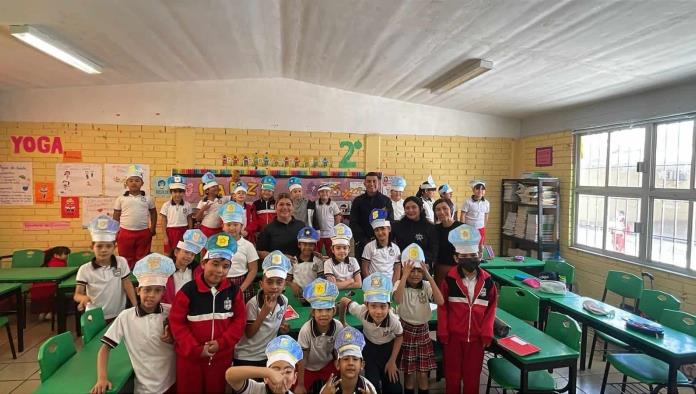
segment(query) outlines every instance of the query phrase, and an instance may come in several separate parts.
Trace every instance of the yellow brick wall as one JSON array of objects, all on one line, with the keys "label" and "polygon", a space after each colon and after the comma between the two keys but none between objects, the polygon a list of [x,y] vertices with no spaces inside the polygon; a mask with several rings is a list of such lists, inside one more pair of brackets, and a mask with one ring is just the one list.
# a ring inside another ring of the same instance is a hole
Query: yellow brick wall
[{"label": "yellow brick wall", "polygon": [[[555,133],[532,136],[516,141],[514,170],[515,176],[519,176],[520,172],[535,170],[548,172],[561,180],[562,195],[561,200],[561,253],[564,258],[576,267],[576,280],[577,288],[581,294],[597,298],[601,298],[607,270],[618,270],[638,274],[642,271],[651,272],[655,277],[655,288],[671,293],[682,300],[682,309],[696,314],[696,279],[659,270],[652,267],[641,266],[610,258],[599,256],[570,248],[571,232],[573,172],[572,162],[573,148],[573,137],[570,131],[561,131]],[[535,167],[535,147],[553,146],[553,167]],[[609,300],[617,301],[616,297]]]}]

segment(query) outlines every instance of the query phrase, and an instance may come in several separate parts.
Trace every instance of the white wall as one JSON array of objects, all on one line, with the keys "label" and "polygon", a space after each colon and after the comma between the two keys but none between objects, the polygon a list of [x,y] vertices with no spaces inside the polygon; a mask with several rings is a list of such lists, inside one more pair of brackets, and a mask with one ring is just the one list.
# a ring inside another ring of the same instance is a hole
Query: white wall
[{"label": "white wall", "polygon": [[657,117],[687,113],[696,111],[696,82],[690,82],[671,87],[653,90],[637,94],[602,101],[579,107],[549,113],[523,119],[521,125],[521,133],[523,137],[533,135],[569,129],[577,129],[626,122],[642,120]]},{"label": "white wall", "polygon": [[204,81],[65,88],[0,92],[0,121],[50,121],[92,123],[133,124],[318,131],[375,132],[390,134],[449,135],[503,137],[519,137],[519,120],[415,104],[315,85],[290,79],[242,79],[218,81]]}]

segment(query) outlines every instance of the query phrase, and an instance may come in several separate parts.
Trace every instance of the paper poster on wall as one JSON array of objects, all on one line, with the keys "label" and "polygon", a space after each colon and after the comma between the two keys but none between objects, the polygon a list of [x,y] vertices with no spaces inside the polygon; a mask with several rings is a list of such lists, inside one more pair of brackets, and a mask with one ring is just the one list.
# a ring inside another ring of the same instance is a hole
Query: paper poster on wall
[{"label": "paper poster on wall", "polygon": [[23,221],[23,231],[42,231],[59,230],[70,229],[70,221]]},{"label": "paper poster on wall", "polygon": [[169,197],[170,194],[167,185],[167,177],[156,176],[152,178],[152,191],[153,189],[152,197]]},{"label": "paper poster on wall", "polygon": [[34,199],[35,203],[52,203],[54,196],[54,182],[34,182]]},{"label": "paper poster on wall", "polygon": [[79,218],[80,216],[79,201],[79,197],[73,196],[61,196],[60,199],[61,214],[61,218]]},{"label": "paper poster on wall", "polygon": [[99,164],[73,163],[56,163],[56,177],[55,179],[58,196],[98,196],[102,194],[103,185],[102,180],[102,166]]},{"label": "paper poster on wall", "polygon": [[28,162],[2,162],[0,165],[0,205],[33,205],[32,175],[32,163]]},{"label": "paper poster on wall", "polygon": [[94,217],[103,214],[113,217],[114,198],[110,197],[95,197],[91,198],[82,198],[83,206],[82,225],[85,229]]},{"label": "paper poster on wall", "polygon": [[[115,197],[122,194],[126,191],[125,185],[127,169],[132,164],[104,164],[104,195]],[[150,170],[149,165],[141,165],[144,173],[144,182],[141,190],[150,196]]]}]

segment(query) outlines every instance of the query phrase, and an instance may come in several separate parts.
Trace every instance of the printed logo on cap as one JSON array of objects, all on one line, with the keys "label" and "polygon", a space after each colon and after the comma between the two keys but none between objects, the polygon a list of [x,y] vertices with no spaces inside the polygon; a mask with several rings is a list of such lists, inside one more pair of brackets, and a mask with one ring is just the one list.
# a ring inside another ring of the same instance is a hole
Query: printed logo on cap
[{"label": "printed logo on cap", "polygon": [[216,241],[216,245],[220,247],[227,247],[229,243],[229,237],[225,236],[219,236]]},{"label": "printed logo on cap", "polygon": [[154,255],[150,257],[147,259],[148,268],[152,270],[159,268],[161,264],[161,258],[158,256]]}]

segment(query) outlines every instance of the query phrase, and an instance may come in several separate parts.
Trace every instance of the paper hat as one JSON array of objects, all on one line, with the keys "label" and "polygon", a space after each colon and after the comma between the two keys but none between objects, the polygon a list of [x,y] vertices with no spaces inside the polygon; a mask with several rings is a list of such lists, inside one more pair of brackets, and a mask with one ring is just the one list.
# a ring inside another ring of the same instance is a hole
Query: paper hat
[{"label": "paper hat", "polygon": [[404,178],[399,176],[396,176],[392,178],[391,183],[391,190],[401,191],[405,191],[404,190],[407,184],[405,179]]},{"label": "paper hat", "polygon": [[314,228],[306,226],[300,229],[297,235],[297,241],[307,243],[314,243],[318,242],[319,238],[319,234]]},{"label": "paper hat", "polygon": [[137,278],[139,287],[152,286],[166,286],[168,278],[175,272],[175,265],[172,259],[166,256],[156,253],[151,253],[136,262],[133,271],[133,275]]},{"label": "paper hat", "polygon": [[334,226],[334,235],[331,237],[332,245],[350,245],[350,241],[352,237],[352,232],[350,228],[346,225],[342,223],[337,224],[339,225]]},{"label": "paper hat", "polygon": [[195,254],[201,253],[199,252],[206,246],[207,238],[201,230],[197,229],[188,229],[184,234],[182,240],[177,243],[177,248],[181,249],[186,250]]},{"label": "paper hat", "polygon": [[449,232],[448,236],[448,240],[454,247],[457,253],[462,254],[478,253],[480,247],[478,247],[481,237],[479,231],[472,226],[466,224],[462,224]]},{"label": "paper hat", "polygon": [[365,345],[365,339],[363,334],[358,330],[350,326],[346,326],[338,332],[338,334],[335,340],[334,347],[338,354],[339,358],[350,356],[357,357],[363,359],[362,352]]},{"label": "paper hat", "polygon": [[129,165],[126,171],[126,179],[132,177],[139,177],[142,181],[144,178],[144,171],[141,165],[135,164]]},{"label": "paper hat", "polygon": [[280,251],[276,250],[267,255],[264,259],[262,265],[263,275],[268,278],[274,277],[278,277],[284,279],[288,276],[287,275],[291,268],[291,264],[288,258]]},{"label": "paper hat", "polygon": [[424,183],[420,185],[420,189],[434,189],[437,187],[435,182],[431,175],[429,175],[427,179]]},{"label": "paper hat", "polygon": [[301,347],[294,339],[287,335],[280,335],[271,340],[266,347],[265,353],[267,358],[266,366],[269,367],[277,361],[284,361],[294,367],[303,357],[303,352]]},{"label": "paper hat", "polygon": [[246,183],[242,181],[238,181],[235,185],[233,191],[233,193],[236,193],[240,191],[248,192],[248,187]]},{"label": "paper hat", "polygon": [[448,185],[450,184],[445,183],[438,188],[438,191],[441,196],[445,193],[452,193],[455,191]]},{"label": "paper hat", "polygon": [[388,212],[383,209],[372,209],[369,220],[371,225],[373,229],[380,227],[390,227],[390,223],[388,219],[387,221],[388,216]]},{"label": "paper hat", "polygon": [[93,219],[88,226],[88,230],[90,233],[93,242],[112,242],[116,240],[116,235],[120,226],[119,222],[106,215],[99,215]]},{"label": "paper hat", "polygon": [[317,191],[328,190],[326,191],[331,191],[331,184],[329,183],[323,183],[321,184],[320,184],[317,190]]},{"label": "paper hat", "polygon": [[484,189],[486,186],[485,182],[481,180],[474,180],[470,182],[471,187],[474,188],[479,185],[482,185]]},{"label": "paper hat", "polygon": [[290,177],[288,181],[288,189],[291,191],[297,188],[302,188],[301,179],[297,177]]},{"label": "paper hat", "polygon": [[303,290],[303,296],[310,304],[313,309],[326,309],[333,308],[339,293],[338,289],[335,283],[326,280],[321,278],[318,278],[305,286]]},{"label": "paper hat", "polygon": [[184,177],[177,175],[173,176],[171,176],[167,178],[167,182],[169,190],[178,189],[186,189],[186,185],[185,183],[186,181]]},{"label": "paper hat", "polygon": [[271,176],[264,176],[261,180],[261,189],[263,190],[267,190],[274,191],[276,183],[277,182],[275,178]]},{"label": "paper hat", "polygon": [[229,222],[243,223],[245,216],[245,210],[242,206],[235,202],[231,201],[225,204],[218,209],[218,213],[223,223],[231,223]]},{"label": "paper hat", "polygon": [[220,258],[228,260],[231,260],[237,249],[237,242],[233,237],[225,233],[217,233],[208,238],[206,245],[207,252],[203,260]]},{"label": "paper hat", "polygon": [[390,302],[393,285],[391,281],[391,276],[381,272],[375,272],[363,280],[362,287],[364,294],[364,302],[373,302],[386,303]]},{"label": "paper hat", "polygon": [[422,263],[425,263],[425,258],[424,253],[422,249],[417,243],[412,243],[406,247],[403,251],[401,257],[401,262],[410,261],[414,262],[414,268],[422,268]]},{"label": "paper hat", "polygon": [[203,190],[206,190],[219,184],[216,182],[216,178],[214,174],[210,172],[206,172],[201,178],[201,180],[203,184]]}]

